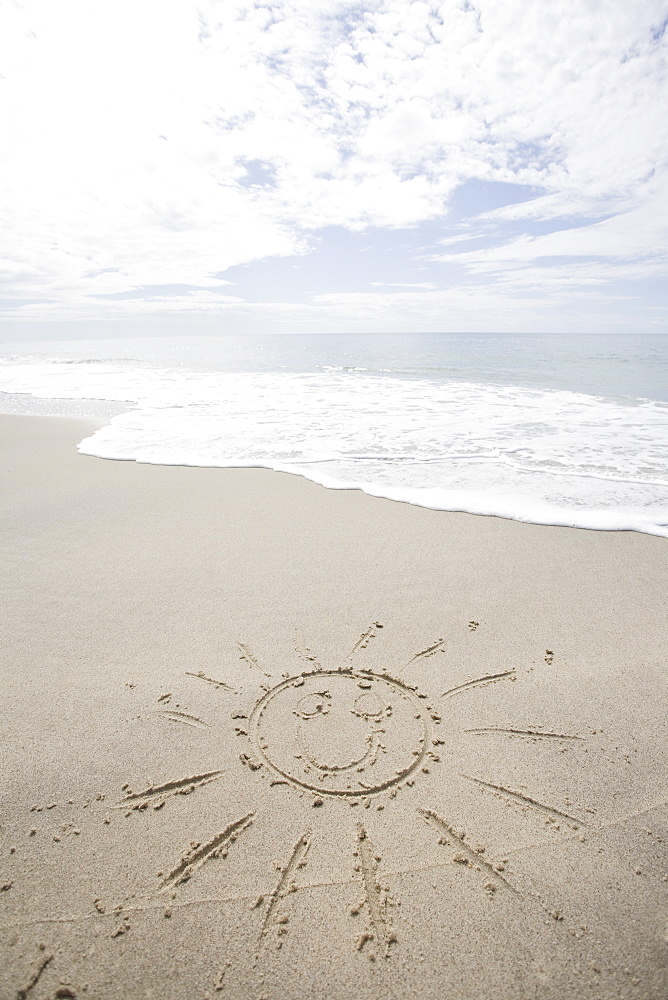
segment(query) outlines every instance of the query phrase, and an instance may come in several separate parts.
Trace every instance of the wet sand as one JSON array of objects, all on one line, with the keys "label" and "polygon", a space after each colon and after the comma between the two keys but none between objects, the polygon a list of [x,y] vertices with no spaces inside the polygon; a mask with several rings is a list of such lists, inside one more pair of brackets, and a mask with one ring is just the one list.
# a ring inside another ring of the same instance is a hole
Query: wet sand
[{"label": "wet sand", "polygon": [[550,527],[416,508],[267,471],[152,467],[77,456],[75,444],[97,425],[73,419],[2,416],[0,422],[2,479],[2,801],[0,807],[0,997],[199,1000],[312,1000],[662,998],[668,995],[667,542],[654,536]]}]

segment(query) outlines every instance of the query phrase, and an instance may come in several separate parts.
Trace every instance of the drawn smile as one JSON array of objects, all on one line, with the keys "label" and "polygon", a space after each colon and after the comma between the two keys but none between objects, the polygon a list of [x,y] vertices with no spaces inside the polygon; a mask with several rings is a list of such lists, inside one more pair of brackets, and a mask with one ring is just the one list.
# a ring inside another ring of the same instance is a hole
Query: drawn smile
[{"label": "drawn smile", "polygon": [[360,757],[340,764],[323,763],[313,752],[309,744],[308,736],[304,732],[301,725],[297,730],[297,741],[302,757],[321,772],[338,773],[350,771],[356,768],[363,767],[375,760],[381,747],[379,736],[375,731],[367,734],[365,739],[366,749]]}]

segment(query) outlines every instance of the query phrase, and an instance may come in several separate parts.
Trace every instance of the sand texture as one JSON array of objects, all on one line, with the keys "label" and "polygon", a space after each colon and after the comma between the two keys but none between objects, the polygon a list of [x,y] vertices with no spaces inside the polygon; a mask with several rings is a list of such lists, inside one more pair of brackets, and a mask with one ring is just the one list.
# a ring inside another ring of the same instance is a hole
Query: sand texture
[{"label": "sand texture", "polygon": [[668,997],[667,542],[652,536],[555,528],[416,508],[347,491],[329,491],[298,478],[266,471],[151,467],[78,456],[74,446],[93,426],[70,418],[0,417],[2,480],[2,802],[0,808],[0,998],[95,1000],[504,1000]]}]

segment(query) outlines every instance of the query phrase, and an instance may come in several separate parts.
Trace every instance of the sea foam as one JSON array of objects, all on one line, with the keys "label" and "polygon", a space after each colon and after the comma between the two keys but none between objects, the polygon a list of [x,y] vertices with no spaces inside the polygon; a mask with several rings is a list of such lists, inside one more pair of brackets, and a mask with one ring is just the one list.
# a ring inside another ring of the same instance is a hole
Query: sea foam
[{"label": "sea foam", "polygon": [[358,488],[370,494],[437,509],[465,511],[534,522],[600,529],[630,529],[668,537],[668,403],[626,396],[606,397],[564,390],[411,377],[335,367],[312,373],[199,372],[180,368],[146,368],[130,362],[97,361],[95,365],[15,359],[0,366],[0,389],[12,393],[29,393],[38,398],[97,399],[127,403],[130,408],[78,445],[81,453],[111,459],[170,465],[267,468],[301,475],[331,488]]}]

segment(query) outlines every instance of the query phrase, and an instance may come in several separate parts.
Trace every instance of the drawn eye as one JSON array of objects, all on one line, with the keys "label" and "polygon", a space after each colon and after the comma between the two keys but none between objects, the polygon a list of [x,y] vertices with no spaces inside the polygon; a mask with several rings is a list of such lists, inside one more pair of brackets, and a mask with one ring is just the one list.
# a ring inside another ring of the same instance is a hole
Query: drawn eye
[{"label": "drawn eye", "polygon": [[354,703],[352,713],[362,718],[373,720],[379,720],[385,712],[386,706],[376,694],[372,692],[365,692],[357,697]]},{"label": "drawn eye", "polygon": [[294,710],[294,714],[306,719],[312,718],[319,715],[326,715],[330,710],[330,703],[331,695],[327,692],[314,692],[305,696],[298,702],[297,706]]}]

